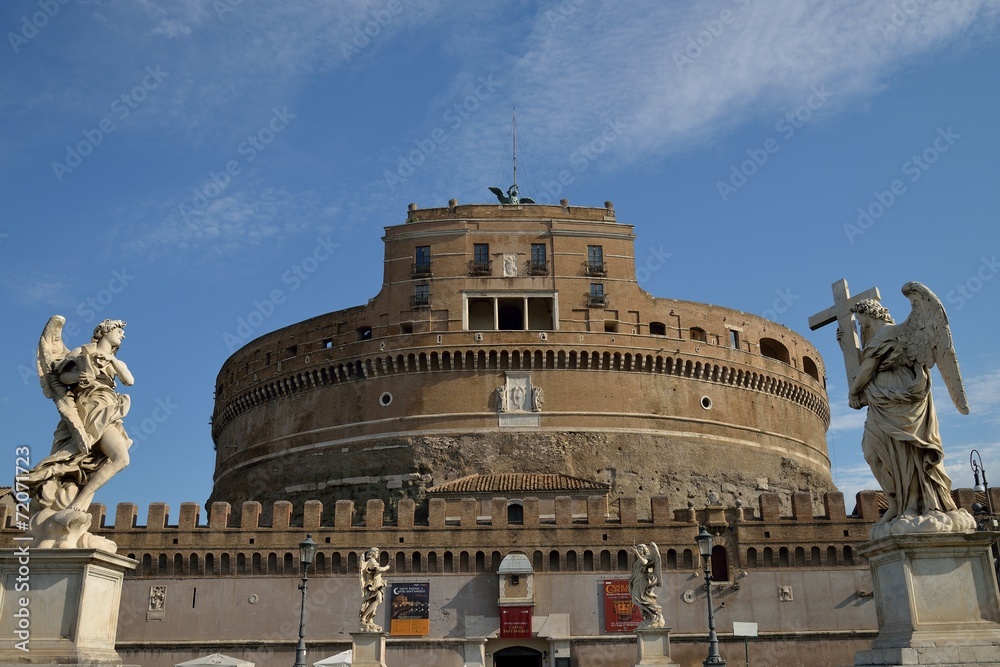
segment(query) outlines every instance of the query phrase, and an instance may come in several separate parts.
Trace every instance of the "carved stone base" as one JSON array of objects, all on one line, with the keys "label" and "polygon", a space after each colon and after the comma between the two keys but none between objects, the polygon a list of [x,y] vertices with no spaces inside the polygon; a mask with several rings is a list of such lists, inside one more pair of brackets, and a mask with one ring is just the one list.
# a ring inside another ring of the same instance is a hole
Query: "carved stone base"
[{"label": "carved stone base", "polygon": [[386,633],[368,632],[351,632],[352,642],[352,667],[387,667],[385,662],[386,640]]},{"label": "carved stone base", "polygon": [[0,549],[0,664],[123,665],[115,648],[123,575],[139,564],[134,560],[92,549],[30,549],[31,542],[24,542],[30,547],[26,554],[13,549]]},{"label": "carved stone base", "polygon": [[1000,602],[990,546],[998,535],[987,533],[941,533],[891,536],[867,543],[860,552],[869,559],[873,578],[879,633],[871,650],[857,652],[855,666],[940,665],[984,665],[1000,667]]},{"label": "carved stone base", "polygon": [[677,665],[670,657],[670,648],[669,633],[672,628],[660,628],[636,629],[637,640],[638,660],[634,667],[646,667],[670,665]]}]

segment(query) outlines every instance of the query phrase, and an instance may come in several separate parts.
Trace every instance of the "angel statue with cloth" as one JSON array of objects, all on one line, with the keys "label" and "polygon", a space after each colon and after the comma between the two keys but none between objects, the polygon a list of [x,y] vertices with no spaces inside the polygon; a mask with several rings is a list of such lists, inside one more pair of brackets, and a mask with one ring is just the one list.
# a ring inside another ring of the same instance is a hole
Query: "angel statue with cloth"
[{"label": "angel statue with cloth", "polygon": [[69,351],[62,340],[63,316],[50,317],[39,342],[37,367],[43,393],[54,401],[61,417],[55,432],[51,455],[39,462],[25,477],[18,480],[26,485],[31,498],[29,531],[38,541],[36,546],[42,548],[91,548],[112,552],[117,548],[110,540],[88,533],[92,517],[87,511],[97,490],[129,464],[128,450],[132,443],[121,423],[130,407],[129,396],[116,392],[116,380],[131,386],[135,380],[125,364],[115,356],[125,336],[125,321],[105,319],[94,330],[91,342]]},{"label": "angel statue with cloth", "polygon": [[665,626],[665,620],[662,614],[662,608],[657,602],[654,588],[661,584],[662,576],[660,553],[656,544],[651,542],[649,545],[643,544],[634,547],[635,559],[628,582],[630,594],[634,605],[642,612],[643,620],[637,628],[661,628]]},{"label": "angel statue with cloth", "polygon": [[[860,324],[861,347],[858,356],[860,363],[849,387],[849,405],[856,410],[868,406],[862,442],[863,454],[887,498],[888,509],[871,530],[870,539],[908,533],[969,532],[975,529],[975,520],[966,510],[958,509],[951,495],[951,482],[943,466],[944,453],[931,392],[930,368],[937,365],[956,408],[963,414],[968,414],[969,408],[945,311],[941,302],[931,290],[919,282],[909,282],[901,289],[912,305],[912,311],[902,324],[895,324],[887,309],[874,299],[860,300],[851,309]],[[845,345],[844,331],[838,330],[838,340]],[[853,353],[845,348],[845,355]]]}]

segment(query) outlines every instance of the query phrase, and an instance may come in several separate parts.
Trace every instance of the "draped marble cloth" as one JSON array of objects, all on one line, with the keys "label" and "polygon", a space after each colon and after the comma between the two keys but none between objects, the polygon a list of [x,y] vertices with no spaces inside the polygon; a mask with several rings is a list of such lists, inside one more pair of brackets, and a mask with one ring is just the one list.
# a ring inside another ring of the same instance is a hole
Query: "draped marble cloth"
[{"label": "draped marble cloth", "polygon": [[[906,358],[903,342],[898,340],[896,327],[888,326],[879,330],[862,352],[862,360],[874,358],[879,360],[876,372],[863,391],[868,407],[868,411],[862,441],[862,449],[876,479],[887,494],[894,498],[898,514],[923,514],[934,511],[951,512],[957,509],[950,492],[951,482],[943,467],[943,449],[931,392],[931,380],[928,367],[913,364]],[[889,521],[897,515],[887,512],[882,521]]]}]

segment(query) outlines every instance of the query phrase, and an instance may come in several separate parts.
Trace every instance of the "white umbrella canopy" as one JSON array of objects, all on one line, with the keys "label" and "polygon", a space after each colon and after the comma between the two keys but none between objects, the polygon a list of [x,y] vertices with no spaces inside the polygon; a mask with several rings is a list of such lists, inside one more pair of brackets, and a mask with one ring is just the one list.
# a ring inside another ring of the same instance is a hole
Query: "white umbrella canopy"
[{"label": "white umbrella canopy", "polygon": [[313,663],[314,667],[349,667],[352,663],[352,650],[347,650],[330,657],[329,657],[317,662]]},{"label": "white umbrella canopy", "polygon": [[235,658],[217,653],[180,663],[175,664],[175,667],[255,667],[255,663],[246,660]]}]

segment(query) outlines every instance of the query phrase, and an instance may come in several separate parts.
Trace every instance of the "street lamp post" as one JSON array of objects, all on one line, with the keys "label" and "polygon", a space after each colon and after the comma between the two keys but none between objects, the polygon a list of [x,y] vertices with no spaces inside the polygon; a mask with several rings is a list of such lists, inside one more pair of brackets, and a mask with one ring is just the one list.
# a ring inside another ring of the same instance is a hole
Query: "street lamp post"
[{"label": "street lamp post", "polygon": [[306,596],[307,592],[308,570],[313,561],[318,545],[311,539],[311,534],[307,534],[306,539],[299,544],[302,572],[302,582],[298,587],[301,592],[301,599],[299,633],[295,662],[293,667],[306,667],[306,648],[304,638],[305,619],[304,621]]},{"label": "street lamp post", "polygon": [[[983,465],[981,456],[977,449],[973,449],[970,454],[970,462],[974,475],[975,485],[973,490],[976,492],[981,492],[985,494],[987,511],[993,515],[993,510],[992,503],[989,492],[985,469]],[[982,483],[980,483],[980,472],[982,475]]]},{"label": "street lamp post", "polygon": [[718,649],[718,640],[716,634],[712,599],[710,561],[712,549],[712,536],[705,527],[701,525],[700,532],[695,538],[700,553],[703,559],[708,605],[709,638],[708,636],[709,651],[708,656],[702,664],[706,667],[713,665],[726,665],[725,661],[720,655]]}]

